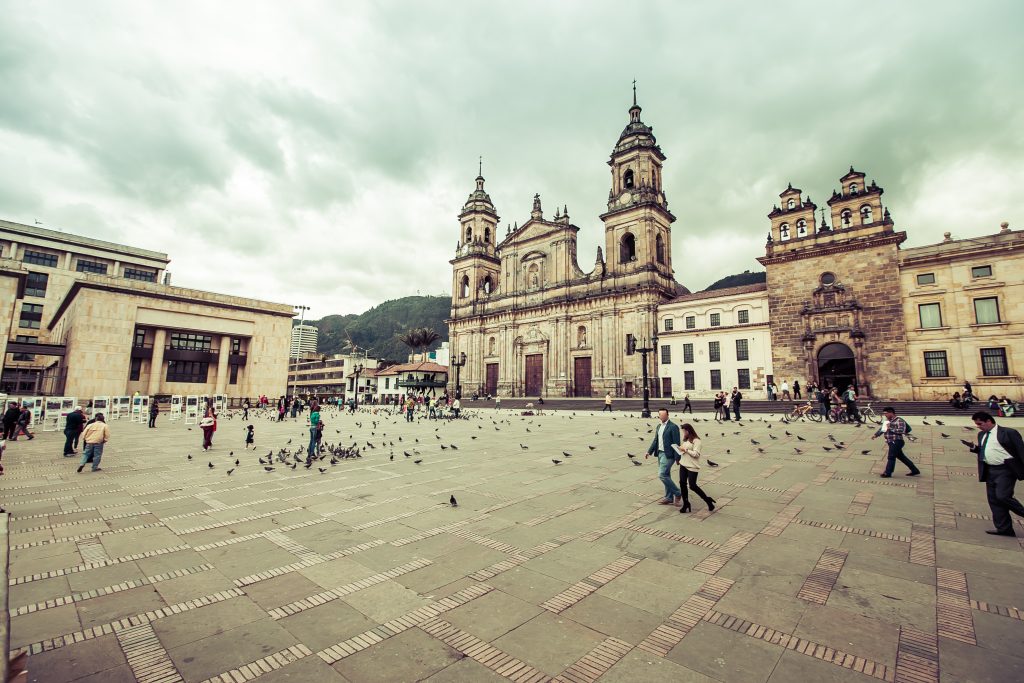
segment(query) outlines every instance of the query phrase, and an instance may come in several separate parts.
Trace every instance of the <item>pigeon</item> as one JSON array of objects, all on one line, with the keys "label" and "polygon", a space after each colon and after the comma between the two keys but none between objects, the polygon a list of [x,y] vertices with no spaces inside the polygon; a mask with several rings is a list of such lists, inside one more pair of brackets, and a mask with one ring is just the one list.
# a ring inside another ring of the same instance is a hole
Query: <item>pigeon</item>
[{"label": "pigeon", "polygon": [[643,464],[640,462],[635,460],[631,460],[632,464],[635,466],[640,466]]},{"label": "pigeon", "polygon": [[408,458],[412,456],[411,455],[408,451],[403,451],[404,456]]},{"label": "pigeon", "polygon": [[454,495],[451,495],[450,498],[449,503],[451,507],[458,507],[458,503]]},{"label": "pigeon", "polygon": [[418,459],[414,461],[414,464],[418,464],[422,463],[422,459]]},{"label": "pigeon", "polygon": [[946,424],[940,420],[936,419],[935,422],[936,424],[940,426],[944,426]]},{"label": "pigeon", "polygon": [[865,449],[867,450],[862,450],[861,453],[863,455],[867,455],[871,453],[871,450],[869,449]]},{"label": "pigeon", "polygon": [[759,447],[757,450],[759,453],[763,453],[765,452],[764,449]]},{"label": "pigeon", "polygon": [[[390,456],[389,460],[393,461],[394,460],[394,456],[393,452]],[[334,462],[332,458],[332,460],[332,465]]]},{"label": "pigeon", "polygon": [[948,438],[950,438],[950,435],[944,433],[940,433],[940,436],[945,439]]},{"label": "pigeon", "polygon": [[268,472],[274,471],[275,468],[271,466],[265,466],[264,469]]},{"label": "pigeon", "polygon": [[596,450],[596,447],[588,445],[588,447],[591,451]]},{"label": "pigeon", "polygon": [[800,441],[806,441],[806,439],[798,435],[797,436],[796,438]]},{"label": "pigeon", "polygon": [[235,464],[237,467],[240,463],[239,459],[236,459],[234,464]]},{"label": "pigeon", "polygon": [[528,446],[527,446],[523,444],[519,444],[521,449],[525,449],[524,450],[528,449]]},{"label": "pigeon", "polygon": [[212,462],[208,462],[208,468],[212,469],[214,466]]},{"label": "pigeon", "polygon": [[192,454],[188,454],[187,456],[187,460],[191,460],[193,459],[191,455]]},{"label": "pigeon", "polygon": [[458,450],[458,448],[455,444],[451,444],[449,447],[453,450]]},{"label": "pigeon", "polygon": [[750,440],[753,445],[759,445],[759,442],[753,439]]},{"label": "pigeon", "polygon": [[555,459],[553,459],[551,460],[553,464],[557,465],[561,464],[562,461]]},{"label": "pigeon", "polygon": [[318,469],[321,474],[325,473],[326,472],[326,468],[319,467]]},{"label": "pigeon", "polygon": [[[627,457],[631,459],[637,458],[636,457],[636,455],[631,453],[627,453]],[[565,454],[564,452],[563,454]]]},{"label": "pigeon", "polygon": [[234,468],[227,470],[227,475],[229,476],[234,472],[235,468]]},{"label": "pigeon", "polygon": [[440,448],[443,450],[447,450],[448,448],[446,445],[442,444],[440,444]]},{"label": "pigeon", "polygon": [[822,448],[827,452],[831,452],[832,448],[823,446]]},{"label": "pigeon", "polygon": [[563,450],[562,455],[567,457],[571,457],[571,454]]},{"label": "pigeon", "polygon": [[802,454],[803,452],[801,449],[793,447],[796,454]]}]

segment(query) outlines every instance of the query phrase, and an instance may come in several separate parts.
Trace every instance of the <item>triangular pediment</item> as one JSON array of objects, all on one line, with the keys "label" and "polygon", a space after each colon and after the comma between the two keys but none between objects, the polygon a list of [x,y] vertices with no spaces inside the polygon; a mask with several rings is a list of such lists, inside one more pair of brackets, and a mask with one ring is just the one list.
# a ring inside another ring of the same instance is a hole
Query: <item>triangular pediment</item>
[{"label": "triangular pediment", "polygon": [[568,232],[575,234],[579,229],[576,225],[535,219],[532,218],[506,237],[497,248],[503,248],[515,245],[524,245],[536,240],[546,240],[556,236],[561,236]]}]

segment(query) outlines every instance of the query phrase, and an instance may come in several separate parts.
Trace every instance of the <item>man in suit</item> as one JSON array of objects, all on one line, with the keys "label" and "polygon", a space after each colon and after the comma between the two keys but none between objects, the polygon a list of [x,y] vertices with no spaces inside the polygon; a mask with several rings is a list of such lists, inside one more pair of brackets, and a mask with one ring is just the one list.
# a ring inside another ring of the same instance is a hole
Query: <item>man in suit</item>
[{"label": "man in suit", "polygon": [[671,466],[679,462],[680,456],[672,446],[680,446],[680,431],[678,426],[669,420],[669,414],[667,408],[661,408],[658,413],[660,422],[653,441],[646,454],[644,459],[656,454],[659,462],[659,477],[665,488],[665,496],[659,504],[680,506],[682,493],[671,477]]},{"label": "man in suit", "polygon": [[971,416],[979,431],[977,446],[962,439],[978,457],[978,480],[986,483],[987,495],[995,528],[986,532],[993,535],[1016,536],[1009,511],[1024,518],[1024,507],[1014,496],[1014,487],[1017,480],[1024,479],[1024,441],[1017,430],[996,425],[994,418],[988,412],[980,411]]}]

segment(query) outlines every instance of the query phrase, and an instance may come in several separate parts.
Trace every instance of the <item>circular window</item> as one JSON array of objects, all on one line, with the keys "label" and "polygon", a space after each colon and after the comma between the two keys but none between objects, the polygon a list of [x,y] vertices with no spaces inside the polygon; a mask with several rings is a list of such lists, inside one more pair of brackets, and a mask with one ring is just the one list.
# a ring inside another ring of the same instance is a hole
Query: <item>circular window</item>
[{"label": "circular window", "polygon": [[822,285],[831,285],[837,280],[834,274],[830,272],[824,272],[820,277],[820,281]]}]

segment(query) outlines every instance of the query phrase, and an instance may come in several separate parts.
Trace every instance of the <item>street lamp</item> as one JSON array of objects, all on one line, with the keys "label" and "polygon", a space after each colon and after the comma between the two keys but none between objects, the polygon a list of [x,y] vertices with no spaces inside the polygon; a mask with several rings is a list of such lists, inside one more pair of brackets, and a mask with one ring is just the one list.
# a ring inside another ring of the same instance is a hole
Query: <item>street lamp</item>
[{"label": "street lamp", "polygon": [[358,407],[359,379],[359,377],[364,368],[363,364],[359,362],[353,369],[355,376],[355,380],[353,390],[353,402],[354,407]]},{"label": "street lamp", "polygon": [[[297,338],[295,341],[295,364],[294,373],[296,384],[298,380],[297,371],[298,373],[298,362],[303,333],[302,327],[304,324],[304,317],[305,311],[310,310],[308,306],[301,305],[299,306],[292,306],[295,310],[300,312],[300,321]],[[289,381],[289,384],[286,388],[287,393],[291,396],[291,384]]]},{"label": "street lamp", "polygon": [[452,360],[451,364],[455,369],[456,373],[455,388],[455,399],[461,399],[461,395],[460,372],[461,368],[465,366],[467,360],[467,356],[465,352],[461,352],[456,360]]},{"label": "street lamp", "polygon": [[656,351],[658,339],[657,330],[655,329],[650,338],[649,342],[645,340],[642,346],[637,346],[635,338],[631,338],[632,349],[626,351],[639,352],[642,357],[643,385],[643,406],[641,414],[641,418],[651,418],[651,412],[649,406],[649,399],[650,395],[648,373],[648,355]]}]

